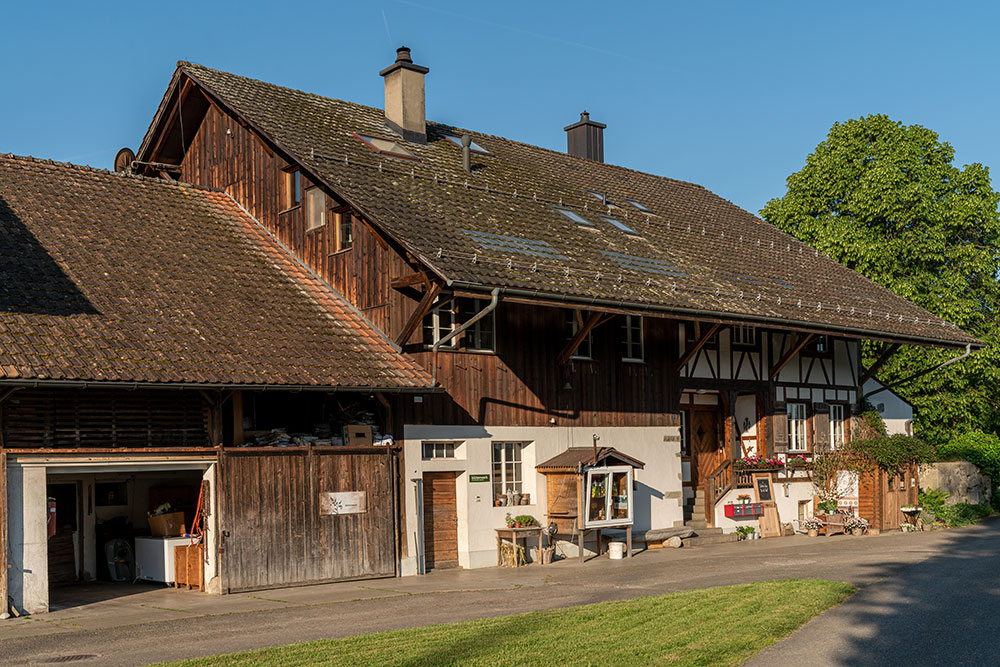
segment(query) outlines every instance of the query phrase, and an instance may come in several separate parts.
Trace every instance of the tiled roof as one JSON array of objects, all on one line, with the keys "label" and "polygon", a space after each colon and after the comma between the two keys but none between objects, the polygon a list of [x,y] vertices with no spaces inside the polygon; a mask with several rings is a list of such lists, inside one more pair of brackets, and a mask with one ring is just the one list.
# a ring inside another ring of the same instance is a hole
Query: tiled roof
[{"label": "tiled roof", "polygon": [[[503,287],[551,299],[590,300],[672,312],[846,332],[891,340],[957,345],[979,342],[961,330],[834,261],[701,186],[576,157],[490,135],[468,132],[490,155],[473,154],[473,173],[462,170],[460,147],[443,137],[468,131],[429,122],[427,145],[404,143],[386,127],[382,110],[298,91],[188,63],[179,63],[180,69],[351,203],[444,279],[479,288]],[[375,152],[354,133],[399,140],[419,161],[400,159]],[[591,221],[593,228],[581,227],[555,210],[560,205]],[[609,224],[601,215],[612,217],[636,231],[631,235]],[[632,198],[651,210],[648,215],[625,200]],[[607,196],[606,204],[587,189]]]},{"label": "tiled roof", "polygon": [[347,303],[301,265],[225,193],[57,163],[0,154],[0,378],[229,385],[264,385],[406,389],[430,386],[430,378],[410,358],[394,349]]},{"label": "tiled roof", "polygon": [[[536,465],[536,469],[544,470],[549,469],[566,469],[575,470],[579,465],[588,466],[594,464],[594,449],[587,447],[571,447],[552,458]],[[598,462],[604,464],[619,465],[623,464],[642,469],[644,467],[644,463],[613,448],[601,447],[598,451]]]}]

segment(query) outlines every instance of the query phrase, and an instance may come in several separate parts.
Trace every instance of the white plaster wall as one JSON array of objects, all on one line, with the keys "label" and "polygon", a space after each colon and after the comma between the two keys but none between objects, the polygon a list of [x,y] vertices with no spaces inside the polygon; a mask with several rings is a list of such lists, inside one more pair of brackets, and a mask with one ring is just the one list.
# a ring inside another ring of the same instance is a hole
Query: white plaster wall
[{"label": "white plaster wall", "polygon": [[[800,480],[786,483],[780,482],[773,482],[772,487],[779,515],[779,519],[782,524],[791,522],[795,528],[799,530],[798,519],[798,509],[800,501],[813,501],[814,491],[811,482],[804,480]],[[715,512],[715,525],[727,533],[735,531],[738,526],[752,526],[760,532],[758,518],[733,519],[724,516],[724,505],[728,503],[738,503],[738,495],[750,495],[753,502],[756,502],[755,489],[734,489],[728,492],[721,502],[717,504]],[[810,505],[808,516],[812,516],[812,509]]]},{"label": "white plaster wall", "polygon": [[46,523],[47,497],[46,469],[42,467],[25,467],[14,464],[8,465],[7,490],[8,514],[8,531],[7,558],[10,565],[8,572],[8,594],[14,607],[21,613],[34,614],[48,611],[47,527]]},{"label": "white plaster wall", "polygon": [[[887,430],[890,435],[897,434],[912,435],[912,424],[914,413],[912,406],[891,390],[885,390],[868,398],[869,402],[878,410],[886,425]],[[869,379],[862,388],[864,394],[880,389],[884,386],[875,379]]]},{"label": "white plaster wall", "polygon": [[[546,493],[544,476],[535,471],[535,465],[552,457],[570,447],[592,447],[594,433],[601,437],[600,446],[613,447],[644,462],[645,468],[635,473],[636,489],[634,496],[634,531],[670,527],[683,520],[679,432],[678,427],[542,427],[409,425],[404,427],[404,460],[403,481],[408,553],[402,560],[401,569],[404,576],[421,572],[421,509],[418,480],[428,471],[454,471],[459,473],[456,480],[457,528],[459,565],[466,568],[494,566],[496,562],[495,528],[503,526],[505,515],[530,514],[541,522],[545,521]],[[468,482],[470,474],[492,474],[492,444],[495,440],[531,443],[522,454],[524,492],[531,494],[531,505],[512,507],[493,507],[491,482]],[[423,441],[443,441],[462,442],[455,459],[422,460]]]}]

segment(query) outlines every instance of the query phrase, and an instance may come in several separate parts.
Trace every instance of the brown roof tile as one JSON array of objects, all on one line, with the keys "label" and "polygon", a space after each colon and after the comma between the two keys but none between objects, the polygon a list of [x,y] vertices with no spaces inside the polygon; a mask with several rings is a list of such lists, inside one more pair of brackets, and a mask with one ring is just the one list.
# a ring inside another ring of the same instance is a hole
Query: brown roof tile
[{"label": "brown roof tile", "polygon": [[[178,63],[182,71],[285,150],[447,280],[479,286],[526,290],[552,298],[595,299],[643,308],[853,332],[863,336],[948,345],[978,344],[977,340],[950,324],[856,273],[698,185],[596,162],[490,135],[468,132],[490,155],[473,154],[473,174],[462,171],[460,148],[442,137],[467,131],[429,122],[427,145],[405,144],[421,161],[417,162],[377,154],[355,136],[355,132],[402,141],[385,126],[382,110],[289,89],[189,63]],[[595,229],[581,228],[553,209],[564,205],[590,221]],[[610,215],[636,230],[632,236],[610,225],[600,215]],[[608,195],[610,207],[586,192],[587,188]],[[650,209],[649,215],[625,202],[632,197]]]},{"label": "brown roof tile", "polygon": [[158,383],[340,387],[410,389],[430,386],[430,378],[411,358],[400,353],[343,299],[307,270],[225,193],[23,157],[0,156],[0,378],[17,378]]}]

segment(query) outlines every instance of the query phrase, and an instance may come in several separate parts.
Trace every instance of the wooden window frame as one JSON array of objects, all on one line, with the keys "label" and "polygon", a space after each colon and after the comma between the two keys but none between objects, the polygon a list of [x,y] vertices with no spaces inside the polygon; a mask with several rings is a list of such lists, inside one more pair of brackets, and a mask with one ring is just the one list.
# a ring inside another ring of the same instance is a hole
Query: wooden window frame
[{"label": "wooden window frame", "polygon": [[[354,245],[353,222],[353,218],[350,211],[338,211],[333,213],[336,217],[334,234],[335,238],[335,244],[336,252],[344,252],[353,249]],[[343,238],[343,231],[345,223],[351,231],[349,244],[345,245]]]},{"label": "wooden window frame", "polygon": [[[830,448],[834,450],[848,442],[849,412],[845,403],[829,403],[828,408],[829,412]],[[838,445],[835,436],[835,424],[839,421],[841,441]],[[840,414],[839,420],[834,420],[834,413],[836,409]]]},{"label": "wooden window frame", "polygon": [[[752,325],[731,325],[730,330],[730,341],[731,347],[735,350],[740,350],[759,351],[761,343],[761,333],[759,327]],[[737,341],[737,332],[746,329],[751,329],[753,337],[753,343],[746,343],[741,340]]]},{"label": "wooden window frame", "polygon": [[[623,363],[645,363],[644,352],[644,318],[639,315],[624,315],[622,321],[622,338],[621,342],[624,347],[623,353],[621,359]],[[638,328],[639,334],[639,339],[637,343],[633,339],[633,333],[632,318],[638,318],[639,322]],[[633,356],[634,348],[637,344],[640,356]]]},{"label": "wooden window frame", "polygon": [[[809,408],[809,403],[801,401],[788,401],[786,404],[787,428],[788,432],[788,453],[806,453],[811,451]],[[793,426],[793,422],[798,421],[799,417],[793,417],[792,412],[792,407],[801,407],[802,411],[801,422],[803,423],[802,436],[804,446],[800,448],[793,446],[797,440]]]},{"label": "wooden window frame", "polygon": [[[469,297],[458,297],[447,300],[439,306],[435,307],[425,316],[423,326],[423,341],[425,348],[430,348],[449,333],[463,324],[463,308],[471,303],[471,309],[473,313],[481,311],[489,301],[485,299]],[[495,354],[498,346],[495,310],[484,318],[475,323],[458,337],[441,346],[438,350],[458,351],[485,354]],[[490,326],[489,334],[492,339],[492,347],[481,346],[485,326]],[[450,328],[443,328],[441,324],[442,315],[448,313],[452,321]],[[432,334],[430,341],[426,335],[429,330]]]},{"label": "wooden window frame", "polygon": [[[281,195],[283,208],[281,212],[287,212],[302,206],[304,191],[302,187],[302,178],[301,169],[297,167],[282,169]],[[293,201],[293,193],[296,188],[298,191],[298,199]],[[296,179],[297,174],[297,183],[293,184]]]},{"label": "wooden window frame", "polygon": [[[327,223],[327,200],[325,192],[317,186],[313,186],[304,190],[303,195],[303,201],[305,228],[306,233],[313,232],[325,228]],[[321,218],[319,224],[315,225],[312,224],[312,219],[314,208],[311,201],[317,194],[320,199],[319,209]]]},{"label": "wooden window frame", "polygon": [[[705,329],[703,327],[707,328],[712,324],[704,323],[697,323],[704,326],[698,326],[698,335],[696,335],[695,328],[696,322],[689,321],[683,323],[684,327],[685,344],[690,344],[696,342]],[[717,333],[703,345],[701,349],[717,349],[719,344],[719,335]]]}]

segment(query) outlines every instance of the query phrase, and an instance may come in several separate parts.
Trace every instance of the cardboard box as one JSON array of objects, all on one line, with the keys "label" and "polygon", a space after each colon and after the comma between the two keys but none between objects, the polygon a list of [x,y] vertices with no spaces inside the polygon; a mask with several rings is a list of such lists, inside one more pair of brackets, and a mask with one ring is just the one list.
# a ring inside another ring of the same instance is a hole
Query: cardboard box
[{"label": "cardboard box", "polygon": [[152,536],[157,537],[166,537],[179,536],[187,533],[184,523],[184,512],[174,512],[148,517],[148,521]]},{"label": "cardboard box", "polygon": [[370,446],[373,442],[373,430],[371,425],[349,425],[345,427],[345,437],[347,446]]}]

